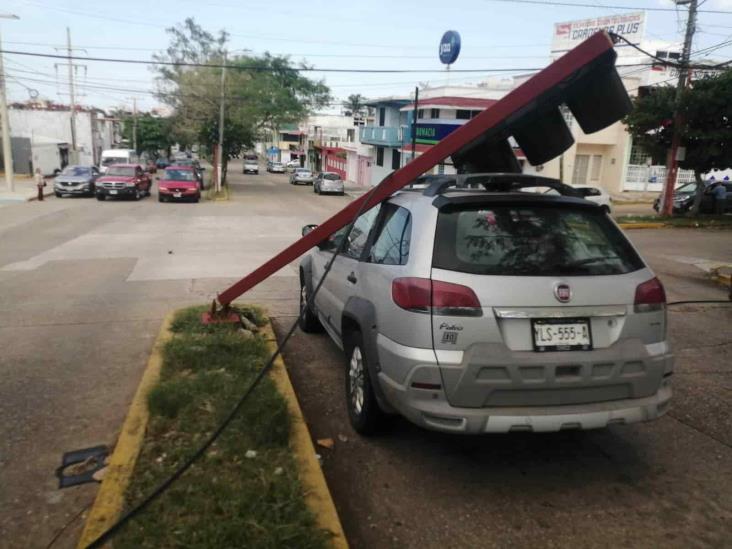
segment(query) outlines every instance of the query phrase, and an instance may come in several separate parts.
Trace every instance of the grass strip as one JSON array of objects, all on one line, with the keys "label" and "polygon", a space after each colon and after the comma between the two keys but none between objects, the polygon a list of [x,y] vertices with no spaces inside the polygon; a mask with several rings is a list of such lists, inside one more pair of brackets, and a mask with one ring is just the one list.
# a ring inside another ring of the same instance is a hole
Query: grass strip
[{"label": "grass strip", "polygon": [[732,216],[726,215],[700,215],[695,217],[677,216],[637,215],[626,215],[617,217],[616,222],[625,224],[642,223],[662,223],[668,227],[691,228],[709,228],[732,229]]},{"label": "grass strip", "polygon": [[[114,543],[115,548],[150,547],[178,547],[319,548],[329,546],[329,534],[316,526],[313,515],[305,504],[296,466],[289,447],[290,421],[286,403],[269,378],[265,377],[240,413],[204,457],[150,507],[129,524]],[[193,307],[178,312],[171,325],[173,337],[164,346],[160,381],[148,394],[150,418],[145,438],[126,497],[128,507],[139,501],[181,464],[219,424],[269,357],[264,337],[242,333],[237,325],[225,324],[202,326],[200,316],[206,307]],[[268,321],[261,310],[249,309],[259,327]]]}]

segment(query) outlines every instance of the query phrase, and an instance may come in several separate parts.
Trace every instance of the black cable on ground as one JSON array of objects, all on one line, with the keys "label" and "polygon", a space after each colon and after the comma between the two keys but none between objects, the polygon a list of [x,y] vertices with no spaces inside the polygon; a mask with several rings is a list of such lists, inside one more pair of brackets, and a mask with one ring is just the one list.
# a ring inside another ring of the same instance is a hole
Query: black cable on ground
[{"label": "black cable on ground", "polygon": [[88,545],[86,549],[92,549],[101,547],[112,539],[128,522],[145,509],[162,494],[196,462],[218,438],[236,416],[259,383],[272,366],[297,328],[299,320],[306,310],[310,307],[328,275],[335,260],[344,250],[355,222],[366,209],[375,191],[392,176],[389,175],[377,185],[372,188],[351,221],[332,257],[326,265],[322,276],[314,290],[307,300],[302,310],[270,358],[247,388],[231,411],[219,425],[210,437],[176,470],[164,481],[160,484],[144,499],[120,518],[96,539]]}]

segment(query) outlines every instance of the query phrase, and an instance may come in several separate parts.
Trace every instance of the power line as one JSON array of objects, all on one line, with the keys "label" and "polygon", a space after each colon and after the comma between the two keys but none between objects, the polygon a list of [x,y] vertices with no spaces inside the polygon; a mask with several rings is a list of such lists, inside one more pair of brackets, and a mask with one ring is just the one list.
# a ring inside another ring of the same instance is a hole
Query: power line
[{"label": "power line", "polygon": [[[589,8],[595,9],[599,8],[604,9],[643,11],[668,12],[676,12],[677,8],[648,7],[595,4],[564,2],[550,0],[483,0],[487,2],[497,2],[523,4],[550,6]],[[732,15],[732,11],[720,10],[699,10],[698,13],[703,13],[723,15]]]},{"label": "power line", "polygon": [[[106,58],[96,57],[66,56],[14,50],[2,50],[0,53],[7,54],[56,59],[67,59],[79,61],[135,64],[186,67],[209,68],[221,69],[224,65],[218,64],[183,62],[151,61],[132,59]],[[292,71],[303,72],[348,73],[391,74],[414,73],[445,73],[444,69],[349,69],[306,67],[289,67]],[[531,68],[453,69],[450,73],[469,73],[538,71],[542,68],[530,67]],[[280,69],[264,66],[256,66],[228,65],[229,69],[235,70],[257,72],[275,72]]]}]

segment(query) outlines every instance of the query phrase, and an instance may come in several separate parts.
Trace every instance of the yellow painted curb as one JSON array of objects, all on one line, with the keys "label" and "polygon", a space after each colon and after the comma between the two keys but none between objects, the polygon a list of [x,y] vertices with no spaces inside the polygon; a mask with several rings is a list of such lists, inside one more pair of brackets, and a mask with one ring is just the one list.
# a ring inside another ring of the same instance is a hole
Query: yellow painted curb
[{"label": "yellow painted curb", "polygon": [[618,223],[619,227],[623,229],[655,229],[667,227],[665,223],[657,223],[649,222],[647,223]]},{"label": "yellow painted curb", "polygon": [[[299,470],[301,483],[303,487],[305,502],[315,516],[316,523],[319,527],[332,533],[332,547],[339,549],[348,549],[348,544],[338,515],[320,465],[316,458],[316,452],[306,423],[289,377],[282,357],[278,356],[273,365],[271,372],[271,376],[278,390],[286,401],[292,420],[292,430],[290,439],[294,458]],[[274,352],[276,348],[276,340],[271,323],[263,329],[270,351]]]},{"label": "yellow painted curb", "polygon": [[165,343],[172,336],[169,329],[174,314],[169,312],[164,319],[159,333],[155,341],[145,370],[130,407],[110,460],[107,472],[102,482],[85,524],[84,530],[78,543],[78,548],[85,548],[116,521],[123,509],[125,491],[128,485],[143,442],[149,415],[146,401],[148,392],[158,382],[162,361],[162,350]]}]

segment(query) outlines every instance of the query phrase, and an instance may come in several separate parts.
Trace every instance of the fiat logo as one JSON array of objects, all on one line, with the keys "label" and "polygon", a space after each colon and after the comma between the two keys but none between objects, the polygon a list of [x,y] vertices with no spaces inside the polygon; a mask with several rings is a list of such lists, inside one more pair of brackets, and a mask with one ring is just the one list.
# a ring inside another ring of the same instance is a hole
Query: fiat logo
[{"label": "fiat logo", "polygon": [[571,291],[570,286],[564,283],[560,283],[554,286],[554,294],[557,300],[562,303],[566,303],[570,301],[571,297]]}]

